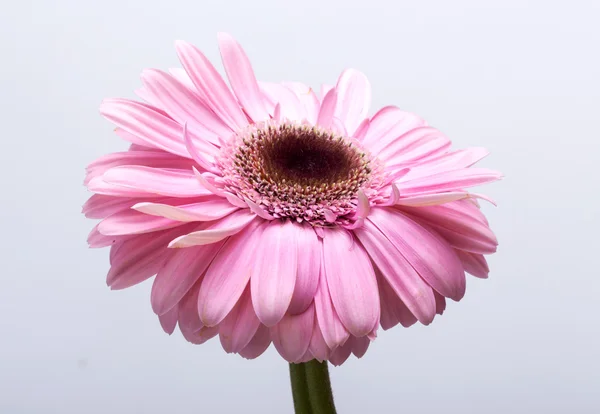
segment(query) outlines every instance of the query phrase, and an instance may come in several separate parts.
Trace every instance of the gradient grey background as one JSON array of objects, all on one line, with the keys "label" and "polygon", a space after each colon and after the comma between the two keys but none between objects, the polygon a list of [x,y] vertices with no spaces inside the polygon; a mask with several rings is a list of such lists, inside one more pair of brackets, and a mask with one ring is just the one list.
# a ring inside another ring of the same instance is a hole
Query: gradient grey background
[{"label": "gradient grey background", "polygon": [[397,328],[382,333],[362,360],[352,359],[332,372],[339,413],[600,413],[599,321],[600,274],[598,267],[600,133],[598,127],[600,107],[600,3],[596,1],[509,0],[497,1],[324,1],[243,0],[218,2],[170,0],[36,1],[3,1],[0,13],[1,157],[0,413],[175,413],[291,413],[287,365],[272,349],[254,362],[223,353],[217,339],[202,346],[190,345],[177,333],[170,337],[163,333],[148,303],[151,281],[126,291],[110,292],[103,281],[108,268],[108,250],[88,250],[85,239],[93,224],[79,213],[88,194],[82,184],[85,165],[100,155],[126,148],[96,111],[102,97],[132,96],[143,67],[167,68],[178,64],[172,43],[176,38],[192,41],[217,62],[216,31],[229,31],[245,46],[260,80],[302,80],[314,86],[333,81],[344,67],[356,67],[369,75],[374,91],[374,107],[393,104],[418,113],[450,136],[457,147],[484,146],[493,152],[481,165],[502,170],[507,178],[484,189],[499,202],[499,207],[484,206],[501,243],[498,254],[490,258],[491,276],[486,282],[469,277],[467,295],[460,304],[453,303],[430,327]]}]

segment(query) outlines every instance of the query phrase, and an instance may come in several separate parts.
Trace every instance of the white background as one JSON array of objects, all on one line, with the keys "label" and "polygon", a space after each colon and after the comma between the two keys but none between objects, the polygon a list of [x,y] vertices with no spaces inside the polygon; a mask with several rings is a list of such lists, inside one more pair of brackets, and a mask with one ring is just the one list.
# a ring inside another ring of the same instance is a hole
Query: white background
[{"label": "white background", "polygon": [[229,31],[244,45],[260,80],[302,80],[314,86],[334,81],[341,69],[352,66],[365,72],[373,84],[375,108],[391,103],[420,114],[454,140],[456,147],[485,146],[493,153],[481,165],[504,171],[506,179],[483,190],[498,201],[499,207],[484,207],[501,245],[491,260],[490,280],[469,279],[467,296],[429,326],[383,331],[362,360],[353,359],[331,372],[339,413],[600,413],[599,318],[600,276],[598,265],[600,132],[598,126],[600,107],[600,2],[579,0],[333,1],[240,0],[236,1],[83,0],[3,1],[0,14],[1,223],[0,348],[0,413],[144,413],[286,413],[292,410],[286,363],[271,349],[255,362],[222,352],[217,339],[199,347],[186,343],[178,332],[169,338],[161,329],[148,304],[151,281],[125,291],[111,292],[105,285],[109,251],[88,249],[85,240],[93,224],[79,213],[88,194],[82,184],[85,165],[100,155],[126,148],[96,111],[103,97],[132,95],[144,67],[167,68],[178,64],[172,43],[178,38],[193,42],[217,63],[216,31]]}]

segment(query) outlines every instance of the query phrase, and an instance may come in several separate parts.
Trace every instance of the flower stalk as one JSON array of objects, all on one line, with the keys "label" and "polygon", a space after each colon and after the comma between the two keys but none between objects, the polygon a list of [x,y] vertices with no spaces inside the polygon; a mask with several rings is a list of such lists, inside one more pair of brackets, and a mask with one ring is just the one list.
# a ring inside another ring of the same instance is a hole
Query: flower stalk
[{"label": "flower stalk", "polygon": [[290,374],[295,413],[298,414],[336,414],[333,398],[328,370],[327,361],[319,362],[315,359],[308,362],[298,364],[290,363]]}]

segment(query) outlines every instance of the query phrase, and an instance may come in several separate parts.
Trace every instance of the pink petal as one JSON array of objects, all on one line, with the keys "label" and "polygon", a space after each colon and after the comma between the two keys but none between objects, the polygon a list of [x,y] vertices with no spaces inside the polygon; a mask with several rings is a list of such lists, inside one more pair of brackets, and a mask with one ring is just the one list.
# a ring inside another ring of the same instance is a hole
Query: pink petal
[{"label": "pink petal", "polygon": [[288,312],[293,315],[301,313],[305,311],[313,300],[317,290],[319,281],[319,274],[321,262],[321,245],[311,225],[295,225],[294,227],[297,232],[298,248],[298,266],[294,291]]},{"label": "pink petal", "polygon": [[195,283],[200,279],[225,242],[221,241],[213,244],[174,251],[172,255],[158,273],[153,283],[151,297],[151,302],[153,310],[156,314],[160,315],[175,307],[178,303]]},{"label": "pink petal", "polygon": [[[190,158],[183,141],[182,128],[177,122],[162,114],[154,107],[130,100],[118,98],[120,99],[105,99],[99,108],[102,115],[117,126],[139,138],[147,145],[184,157]],[[197,137],[195,141],[207,155],[212,156],[217,153],[217,148]]]},{"label": "pink petal", "polygon": [[214,337],[218,334],[218,327],[203,327],[197,331],[193,331],[183,330],[181,331],[185,339],[190,342],[197,345],[203,344]]},{"label": "pink petal", "polygon": [[475,186],[499,180],[503,175],[495,171],[481,168],[470,168],[443,172],[429,176],[396,183],[400,191],[404,195],[445,192],[447,191],[460,190],[464,188]]},{"label": "pink petal", "polygon": [[[358,238],[391,287],[421,323],[426,325],[432,322],[435,315],[435,301],[432,289],[421,277],[397,249],[370,220],[365,220],[364,226],[353,231]],[[373,209],[373,213],[381,209]]]},{"label": "pink petal", "polygon": [[434,291],[435,298],[436,302],[436,313],[440,315],[442,315],[444,312],[446,308],[446,302],[445,297],[438,293],[439,292]]},{"label": "pink petal", "polygon": [[325,274],[325,267],[323,258],[322,256],[318,290],[315,295],[315,310],[318,323],[323,337],[327,345],[330,349],[334,349],[339,346],[345,343],[349,337],[349,333],[340,320],[332,302],[327,284],[327,280]]},{"label": "pink petal", "polygon": [[476,277],[481,278],[488,278],[489,272],[489,268],[486,260],[484,256],[480,254],[465,252],[460,250],[456,250],[456,252],[466,272],[467,272]]},{"label": "pink petal", "polygon": [[248,210],[239,210],[201,230],[186,234],[171,241],[169,248],[183,248],[192,246],[210,244],[222,240],[243,230],[257,217],[253,214],[248,212]]},{"label": "pink petal", "polygon": [[239,233],[229,238],[211,264],[204,277],[198,297],[198,310],[202,323],[207,326],[216,326],[227,316],[245,290],[251,275],[251,269],[255,264],[254,252],[257,244],[261,239],[262,229],[256,224],[252,224]]},{"label": "pink petal", "polygon": [[205,99],[205,103],[214,111],[217,116],[221,119],[233,130],[242,129],[248,125],[247,119],[230,90],[214,67],[210,62],[197,48],[192,45],[182,41],[176,41],[176,47],[179,58],[186,71],[196,87],[200,95]]},{"label": "pink petal", "polygon": [[264,353],[271,343],[270,334],[269,328],[261,324],[254,337],[244,349],[239,352],[241,356],[247,359],[252,359],[256,358]]},{"label": "pink petal", "polygon": [[374,153],[378,153],[380,150],[394,141],[400,136],[415,128],[425,125],[425,121],[416,115],[411,113],[405,112],[396,107],[390,106],[386,106],[379,111],[371,118],[369,128],[362,142],[367,147]]},{"label": "pink petal", "polygon": [[98,219],[102,219],[120,211],[127,210],[140,201],[138,199],[132,198],[110,196],[99,194],[93,194],[82,207],[82,212],[87,218]]},{"label": "pink petal", "polygon": [[271,328],[272,340],[275,347],[282,357],[289,362],[293,362],[301,359],[308,349],[313,332],[314,322],[314,307],[310,306],[306,311],[298,315],[294,315],[286,314],[276,325]]},{"label": "pink petal", "polygon": [[96,177],[91,179],[87,186],[90,191],[101,195],[118,197],[129,198],[149,198],[156,197],[156,194],[149,193],[142,190],[136,190],[118,185],[105,182],[103,177]]},{"label": "pink petal", "polygon": [[338,101],[336,89],[331,89],[325,96],[321,105],[316,124],[326,129],[330,127],[332,123],[336,109],[337,99]]},{"label": "pink petal", "polygon": [[84,183],[87,185],[91,179],[101,176],[106,171],[111,168],[124,165],[138,165],[158,168],[181,169],[191,169],[194,164],[192,160],[174,155],[163,151],[153,150],[148,150],[138,151],[131,151],[112,153],[99,158],[86,167],[87,173]]},{"label": "pink petal", "polygon": [[352,348],[351,339],[347,343],[339,347],[332,351],[331,355],[329,360],[331,364],[335,366],[339,366],[345,362],[351,354]]},{"label": "pink petal", "polygon": [[487,224],[482,223],[477,219],[455,205],[455,203],[448,203],[444,205],[424,207],[403,207],[402,210],[431,227],[448,241],[451,246],[463,250],[476,253],[487,254],[495,252],[498,244],[496,237]]},{"label": "pink petal", "polygon": [[141,235],[130,238],[122,242],[111,258],[111,268],[107,277],[107,284],[113,289],[123,289],[134,285],[143,281],[156,274],[170,255],[170,251],[166,249],[167,244],[169,240],[185,231],[189,231],[190,225],[155,233]]},{"label": "pink petal", "polygon": [[220,198],[214,198],[206,201],[176,206],[165,204],[146,202],[136,204],[131,207],[135,210],[153,216],[163,217],[171,220],[183,222],[194,221],[210,221],[219,219],[229,215],[239,209],[231,204],[227,200]]},{"label": "pink petal", "polygon": [[173,333],[176,327],[178,318],[178,310],[176,306],[166,313],[158,316],[161,326],[166,333],[170,335]]},{"label": "pink petal", "polygon": [[188,291],[181,300],[178,305],[178,322],[181,332],[195,332],[201,329],[203,325],[199,317],[197,304],[199,291],[202,280],[200,278]]},{"label": "pink petal", "polygon": [[352,245],[345,231],[340,229],[327,230],[323,245],[323,256],[325,267],[325,274],[332,301],[341,321],[351,334],[358,337],[365,336],[373,329],[379,318],[379,297],[375,275],[368,256],[362,247],[356,244]]},{"label": "pink petal", "polygon": [[355,337],[351,338],[350,342],[351,348],[352,353],[358,358],[362,358],[365,354],[371,342],[368,337],[364,336],[359,338]]},{"label": "pink petal", "polygon": [[165,109],[170,116],[181,124],[188,123],[192,131],[213,143],[218,143],[217,136],[226,139],[232,134],[232,130],[206,106],[197,94],[182,84],[169,74],[155,69],[147,69],[142,74],[142,81],[149,92],[153,95],[155,100],[160,102],[160,107]]},{"label": "pink petal", "polygon": [[330,355],[331,351],[326,342],[325,341],[317,320],[316,321],[316,317],[314,321],[313,331],[311,339],[309,346],[309,350],[314,357],[321,362],[328,360]]},{"label": "pink petal", "polygon": [[353,135],[359,125],[367,115],[370,106],[371,98],[371,87],[369,82],[365,75],[358,71],[353,69],[346,69],[340,76],[337,83],[336,88],[338,96],[335,112],[335,116],[340,119],[343,123],[350,136]]},{"label": "pink petal", "polygon": [[129,235],[147,233],[179,226],[183,223],[160,217],[150,216],[146,214],[130,210],[124,210],[116,213],[106,218],[99,223],[98,228],[99,232],[107,236]]},{"label": "pink petal", "polygon": [[176,170],[146,167],[144,166],[120,166],[112,168],[105,172],[102,178],[106,183],[126,188],[138,192],[144,192],[148,194],[175,197],[189,197],[207,195],[212,194],[201,186],[198,182],[193,172],[188,170]]},{"label": "pink petal", "polygon": [[187,123],[183,123],[182,134],[186,148],[188,152],[193,159],[199,166],[208,171],[216,171],[215,165],[210,156],[206,156],[196,145],[196,144],[192,139],[191,135],[188,131]]},{"label": "pink petal", "polygon": [[373,211],[369,218],[406,259],[410,264],[428,284],[441,294],[454,300],[458,301],[464,296],[466,285],[464,271],[460,262],[453,250],[442,238],[426,229],[396,210],[379,208]]},{"label": "pink petal", "polygon": [[220,340],[224,350],[229,353],[238,353],[249,344],[252,339],[261,325],[253,309],[249,287],[246,287],[246,289],[240,298],[238,302],[224,320],[220,323],[219,328]]},{"label": "pink petal", "polygon": [[291,221],[280,222],[274,221],[265,223],[261,226],[262,235],[255,247],[252,269],[250,270],[251,276],[251,285],[252,301],[257,315],[263,324],[269,327],[273,326],[280,321],[289,307],[294,290],[297,270],[298,250],[298,232],[297,225]]},{"label": "pink petal", "polygon": [[425,160],[421,160],[414,165],[411,165],[411,170],[406,179],[411,179],[423,176],[426,176],[445,171],[471,167],[490,153],[485,148],[475,147],[462,150],[455,151],[448,153],[443,153]]},{"label": "pink petal", "polygon": [[266,110],[260,90],[250,62],[243,49],[233,37],[226,33],[219,33],[218,38],[219,46],[224,67],[233,90],[241,105],[250,118],[257,122],[269,119],[269,115]]},{"label": "pink petal", "polygon": [[418,127],[407,132],[391,142],[378,153],[378,157],[385,163],[388,168],[394,168],[412,162],[437,155],[448,150],[452,142],[439,131],[434,128],[428,127]]},{"label": "pink petal", "polygon": [[[381,307],[381,327],[385,330],[389,329],[396,325],[400,322],[402,326],[409,327],[416,323],[417,319],[410,311],[391,287],[383,275],[376,270],[378,277],[378,285],[380,289]],[[436,293],[434,290],[434,295],[437,299]]]}]

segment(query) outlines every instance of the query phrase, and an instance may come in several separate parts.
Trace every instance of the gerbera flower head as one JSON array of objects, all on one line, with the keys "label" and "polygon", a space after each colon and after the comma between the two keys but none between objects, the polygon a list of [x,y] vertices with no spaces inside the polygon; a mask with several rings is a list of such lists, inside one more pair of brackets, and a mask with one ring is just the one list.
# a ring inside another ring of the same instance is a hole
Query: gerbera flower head
[{"label": "gerbera flower head", "polygon": [[183,69],[143,71],[139,95],[143,102],[125,99],[106,99],[100,107],[101,114],[116,125],[116,134],[131,143],[129,150],[102,157],[89,165],[85,183],[94,194],[82,208],[87,217],[101,219],[88,238],[92,247],[110,246],[110,269],[106,283],[113,289],[124,289],[155,276],[150,302],[165,331],[171,334],[177,326],[188,341],[199,344],[218,335],[225,351],[253,359],[262,354],[272,343],[286,361],[328,360],[337,365],[345,361],[351,353],[361,358],[381,327],[386,330],[396,325],[428,324],[444,311],[446,297],[458,302],[465,294],[465,272],[485,279],[489,271],[484,255],[495,252],[497,244],[476,199],[484,197],[469,192],[467,188],[500,179],[499,172],[471,167],[488,153],[480,148],[452,151],[450,139],[417,116],[389,105],[369,116],[371,92],[367,78],[357,70],[344,70],[334,86],[323,86],[319,94],[301,82],[275,83],[258,82],[244,50],[229,34],[219,34],[219,45],[230,88],[202,52],[188,43],[177,42],[176,47]]}]

